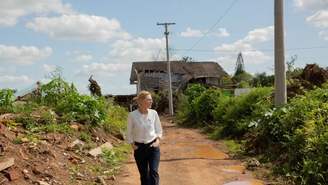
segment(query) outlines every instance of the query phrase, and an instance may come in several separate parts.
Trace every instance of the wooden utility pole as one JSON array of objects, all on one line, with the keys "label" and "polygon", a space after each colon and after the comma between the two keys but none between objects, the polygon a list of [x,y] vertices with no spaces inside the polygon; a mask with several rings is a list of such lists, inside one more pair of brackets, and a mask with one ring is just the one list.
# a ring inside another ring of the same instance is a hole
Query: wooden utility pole
[{"label": "wooden utility pole", "polygon": [[277,108],[281,106],[282,104],[287,102],[286,76],[285,54],[284,30],[284,0],[275,0],[274,3],[274,26],[275,48],[275,107]]},{"label": "wooden utility pole", "polygon": [[167,29],[168,25],[175,25],[175,23],[157,23],[157,25],[163,25],[165,26],[165,30],[164,34],[166,35],[166,44],[167,60],[167,67],[168,81],[169,85],[168,89],[169,105],[169,112],[171,116],[174,114],[173,107],[172,92],[171,75],[170,65],[168,43],[168,37],[169,33]]}]

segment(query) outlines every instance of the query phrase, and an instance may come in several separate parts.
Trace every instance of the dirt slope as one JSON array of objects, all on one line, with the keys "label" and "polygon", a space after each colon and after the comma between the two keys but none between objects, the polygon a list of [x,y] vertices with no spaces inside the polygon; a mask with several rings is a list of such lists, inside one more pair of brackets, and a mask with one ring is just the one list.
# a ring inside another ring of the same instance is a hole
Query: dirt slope
[{"label": "dirt slope", "polygon": [[[201,184],[212,185],[218,185],[228,183],[232,185],[234,184],[243,185],[261,185],[263,182],[254,179],[250,171],[243,171],[241,164],[245,161],[237,160],[230,160],[226,154],[220,152],[219,150],[224,148],[222,142],[209,140],[196,129],[183,128],[171,123],[164,121],[162,121],[164,131],[163,135],[163,139],[160,146],[161,150],[161,160],[159,169],[160,177],[160,184],[165,185],[173,185],[177,184],[182,185],[197,185]],[[113,183],[116,185],[138,185],[140,184],[138,171],[133,157],[133,153],[130,153],[129,159],[123,167],[120,175],[116,176],[117,180]],[[230,168],[238,171],[231,171]]]},{"label": "dirt slope", "polygon": [[[37,184],[48,185],[59,184],[63,185],[74,184],[82,184],[89,185],[93,183],[96,184],[101,184],[97,178],[103,174],[106,181],[110,181],[104,173],[99,174],[94,170],[89,167],[96,169],[99,167],[110,170],[107,163],[102,158],[90,156],[87,152],[91,151],[85,147],[80,147],[76,145],[73,147],[69,147],[78,137],[78,132],[70,137],[63,134],[55,133],[42,133],[34,134],[36,142],[26,141],[21,144],[14,143],[14,139],[21,135],[27,135],[32,134],[23,128],[19,127],[15,130],[8,130],[9,127],[5,127],[0,121],[0,185],[22,185]],[[92,138],[96,138],[94,142],[92,143],[94,148],[98,147],[106,142],[112,143],[113,146],[117,145],[120,141],[112,136],[107,134],[101,129],[93,129]],[[9,162],[7,161],[14,161],[6,167]],[[12,174],[11,178],[9,174]]]}]

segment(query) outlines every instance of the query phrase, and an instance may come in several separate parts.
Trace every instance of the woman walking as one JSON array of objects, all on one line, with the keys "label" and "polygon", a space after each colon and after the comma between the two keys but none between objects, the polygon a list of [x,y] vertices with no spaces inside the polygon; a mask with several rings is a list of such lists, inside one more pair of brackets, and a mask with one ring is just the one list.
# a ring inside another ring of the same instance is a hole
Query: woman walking
[{"label": "woman walking", "polygon": [[139,108],[134,111],[129,113],[127,124],[127,140],[131,145],[134,151],[134,156],[140,175],[141,185],[159,185],[159,179],[158,168],[160,160],[160,152],[159,143],[162,138],[162,128],[158,114],[155,110],[150,109],[152,105],[153,101],[150,93],[146,91],[142,91],[133,99],[138,102]]}]

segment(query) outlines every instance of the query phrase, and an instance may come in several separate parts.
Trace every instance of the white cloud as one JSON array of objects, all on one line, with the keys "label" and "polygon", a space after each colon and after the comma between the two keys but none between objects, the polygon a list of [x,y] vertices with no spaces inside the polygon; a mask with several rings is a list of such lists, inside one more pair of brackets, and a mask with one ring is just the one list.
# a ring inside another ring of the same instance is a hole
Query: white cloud
[{"label": "white cloud", "polygon": [[219,33],[211,33],[214,35],[218,37],[229,37],[230,36],[230,32],[229,34],[225,28],[220,28],[218,29]]},{"label": "white cloud", "polygon": [[46,84],[50,82],[52,80],[48,78],[45,78],[40,80],[42,84]]},{"label": "white cloud", "polygon": [[326,34],[326,31],[320,31],[318,34],[318,36],[322,36],[322,35]]},{"label": "white cloud", "polygon": [[134,85],[122,85],[118,86],[109,84],[98,84],[102,87],[101,88],[103,94],[121,95],[122,95],[122,92],[127,95],[128,94],[136,93],[136,86]]},{"label": "white cloud", "polygon": [[34,22],[30,22],[26,24],[27,27],[36,31],[40,31],[49,34],[52,38],[62,40],[75,40],[79,41],[102,42],[106,42],[111,39],[117,38],[122,39],[130,39],[131,35],[121,29],[121,26],[119,21],[115,19],[110,20],[105,17],[89,15],[80,14],[78,15],[63,15],[60,17],[55,17],[51,18],[45,17],[39,17],[34,19]]},{"label": "white cloud", "polygon": [[74,62],[88,62],[93,59],[93,56],[89,55],[81,55],[79,56],[73,60],[71,61]]},{"label": "white cloud", "polygon": [[5,88],[17,88],[17,86],[29,86],[37,82],[27,77],[29,76],[24,75],[20,76],[10,76],[6,75],[4,76],[0,76],[0,81],[1,87],[0,89]]},{"label": "white cloud", "polygon": [[[192,30],[191,28],[187,28],[187,31],[186,32],[182,32],[179,34],[177,34],[183,37],[201,37],[205,35],[208,31],[208,30],[203,31],[199,30]],[[213,35],[219,37],[226,37],[230,36],[230,35],[225,28],[219,28],[218,31],[220,32],[216,33],[217,32],[208,33],[207,36],[209,36]]]},{"label": "white cloud", "polygon": [[0,74],[4,74],[6,72],[15,72],[16,71],[16,67],[12,66],[7,66],[9,67],[0,67]]},{"label": "white cloud", "polygon": [[328,1],[326,0],[294,0],[293,4],[297,9],[298,10],[307,10],[314,11],[318,10],[327,9],[328,7]]},{"label": "white cloud", "polygon": [[313,24],[317,27],[323,28],[328,27],[328,1],[326,0],[294,0],[294,6],[295,6],[297,10],[314,12],[316,13],[312,15],[307,17],[306,20],[308,23]]},{"label": "white cloud", "polygon": [[62,3],[62,0],[46,0],[48,1],[40,0],[1,0],[0,13],[0,27],[8,27],[17,24],[18,20],[19,17],[28,15],[29,14],[45,14],[50,13],[71,14],[75,14],[76,12],[74,11],[69,3],[65,4]]},{"label": "white cloud", "polygon": [[235,64],[235,63],[237,59],[237,55],[234,59],[232,56],[222,56],[224,57],[219,57],[215,59],[209,59],[209,61],[215,61],[220,64],[222,65],[223,64],[228,64],[226,65],[232,64],[230,65]]},{"label": "white cloud", "polygon": [[273,39],[274,35],[274,28],[273,26],[269,26],[269,27],[257,29],[254,30],[249,32],[247,36],[243,39],[239,40],[232,44],[223,44],[220,46],[213,49],[217,51],[218,52],[231,52],[248,51],[253,49],[252,44],[256,43],[265,42]]},{"label": "white cloud", "polygon": [[199,30],[192,30],[191,28],[187,28],[187,31],[185,32],[181,32],[179,35],[183,37],[202,37],[204,34]]},{"label": "white cloud", "polygon": [[269,27],[251,30],[246,37],[237,41],[232,44],[223,44],[219,47],[215,47],[214,50],[220,53],[229,53],[229,55],[227,56],[220,57],[213,60],[218,62],[219,63],[231,64],[235,64],[239,52],[242,52],[244,61],[246,63],[256,63],[254,64],[262,63],[266,61],[271,59],[272,57],[266,55],[260,51],[254,49],[252,45],[253,44],[257,43],[266,42],[273,39],[274,35],[274,28],[273,26],[269,26]]},{"label": "white cloud", "polygon": [[257,29],[254,30],[249,32],[247,37],[242,40],[246,43],[252,44],[254,43],[265,42],[273,39],[274,35],[274,26],[269,26],[269,27]]},{"label": "white cloud", "polygon": [[[243,58],[245,64],[259,64],[269,60],[274,59],[270,56],[267,56],[263,53],[259,51],[250,51],[248,52],[242,52]],[[231,53],[230,55],[221,57],[215,59],[211,59],[208,61],[213,61],[217,62],[221,65],[227,65],[232,66],[236,64],[238,53]]]},{"label": "white cloud", "polygon": [[79,51],[77,50],[73,50],[75,51],[66,51],[65,54],[68,55],[72,55],[70,54],[74,55],[79,54]]},{"label": "white cloud", "polygon": [[47,65],[45,64],[40,67],[41,71],[46,72],[51,72],[55,70],[56,69],[56,65]]},{"label": "white cloud", "polygon": [[[97,76],[94,76],[94,79],[96,79],[98,83],[101,88],[101,91],[103,95],[105,95],[109,94],[114,95],[131,94],[136,92],[136,86],[134,85],[114,85],[110,83],[103,83],[98,80],[97,80]],[[73,84],[77,89],[80,94],[86,94],[90,95],[90,92],[87,87],[88,84],[80,82],[77,82]],[[89,76],[88,77],[89,79]]]},{"label": "white cloud", "polygon": [[153,60],[152,58],[152,54],[156,51],[160,49],[166,48],[165,43],[166,43],[165,38],[159,39],[154,39],[150,38],[146,39],[142,38],[137,38],[139,39],[134,39],[130,41],[124,41],[120,40],[111,45],[112,49],[109,54],[108,58],[105,60],[117,61],[115,62],[122,63],[127,63],[131,64],[131,62],[140,61],[145,61]]},{"label": "white cloud", "polygon": [[[241,53],[243,54],[243,58],[245,63],[250,63],[257,64],[262,63],[269,60],[274,59],[270,56],[268,56],[263,53],[260,51],[249,51]],[[237,58],[236,59],[237,61]]]},{"label": "white cloud", "polygon": [[328,27],[328,10],[321,10],[319,11],[313,15],[308,17],[306,18],[308,19],[306,19],[308,23],[312,23],[313,24],[317,27],[324,28],[324,27]]},{"label": "white cloud", "polygon": [[84,65],[81,67],[83,68],[76,71],[74,73],[80,76],[85,76],[96,75],[106,77],[110,77],[122,74],[123,73],[129,73],[131,69],[131,64],[114,64],[108,63],[110,64],[98,63],[93,63],[89,65]]},{"label": "white cloud", "polygon": [[[297,10],[305,11],[316,12],[312,15],[307,17],[306,20],[309,24],[313,24],[315,27],[322,28],[327,28],[328,26],[328,1],[326,0],[294,0],[294,6],[295,6]],[[327,32],[325,31],[321,31],[317,34],[320,36],[326,35]],[[323,37],[327,42],[328,40],[328,36],[324,37]]]},{"label": "white cloud", "polygon": [[34,46],[23,46],[20,48],[13,46],[0,45],[0,64],[7,64],[14,65],[18,66],[31,65],[47,57],[49,57],[52,53],[52,48],[48,47],[46,47],[43,49],[39,49]]}]

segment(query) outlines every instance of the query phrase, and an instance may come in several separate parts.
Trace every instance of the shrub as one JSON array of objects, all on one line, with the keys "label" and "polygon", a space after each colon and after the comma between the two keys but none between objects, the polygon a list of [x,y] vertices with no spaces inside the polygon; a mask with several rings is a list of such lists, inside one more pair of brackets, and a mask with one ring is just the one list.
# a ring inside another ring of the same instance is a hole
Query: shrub
[{"label": "shrub", "polygon": [[113,102],[114,101],[108,101],[107,104],[108,107],[106,113],[106,118],[103,125],[106,132],[116,135],[118,134],[120,129],[121,129],[124,131],[126,131],[127,123],[126,123],[128,115],[129,112],[123,107],[118,105],[114,105]]},{"label": "shrub", "polygon": [[195,114],[195,122],[196,120],[199,126],[203,126],[206,123],[211,120],[213,120],[213,111],[217,105],[219,97],[223,94],[219,91],[215,89],[209,89],[204,92],[198,97],[193,100],[192,105],[193,106],[192,109],[194,110]]},{"label": "shrub", "polygon": [[261,149],[269,149],[268,153],[272,153],[271,147],[275,149],[276,160],[280,161],[280,165],[275,167],[275,172],[283,175],[292,180],[297,184],[311,185],[314,184],[325,184],[328,179],[328,162],[326,159],[328,155],[328,86],[324,85],[323,89],[318,89],[306,93],[305,96],[299,96],[291,100],[290,103],[285,105],[281,108],[267,112],[257,124],[253,124],[257,129],[260,134],[256,142],[263,142],[267,143],[267,147]]},{"label": "shrub", "polygon": [[187,126],[191,126],[198,123],[197,122],[196,119],[195,121],[196,115],[195,104],[196,98],[200,97],[202,93],[206,91],[206,88],[199,84],[190,84],[188,89],[185,92],[186,96],[187,96],[181,103],[180,108],[177,112],[178,116],[178,122],[182,123]]},{"label": "shrub", "polygon": [[[169,104],[168,91],[161,91],[157,93],[151,93],[152,99],[153,99],[153,103],[152,108],[158,112],[158,113],[162,113],[165,112],[165,109],[169,109]],[[173,109],[176,113],[179,108],[180,110],[180,105],[181,101],[183,101],[185,97],[182,92],[178,91],[180,92],[174,92],[172,93],[173,105]]]},{"label": "shrub", "polygon": [[13,100],[14,100],[13,97],[15,97],[15,96],[11,90],[9,89],[4,89],[0,90],[0,107],[5,107],[7,108],[8,106],[12,106]]},{"label": "shrub", "polygon": [[246,132],[248,128],[248,124],[249,120],[258,115],[260,115],[264,112],[272,108],[273,104],[269,99],[272,92],[271,88],[257,88],[252,91],[243,95],[240,97],[223,97],[219,98],[218,106],[214,109],[214,119],[217,124],[219,132],[217,130],[213,136],[214,138],[229,137],[236,137],[243,136]]}]

